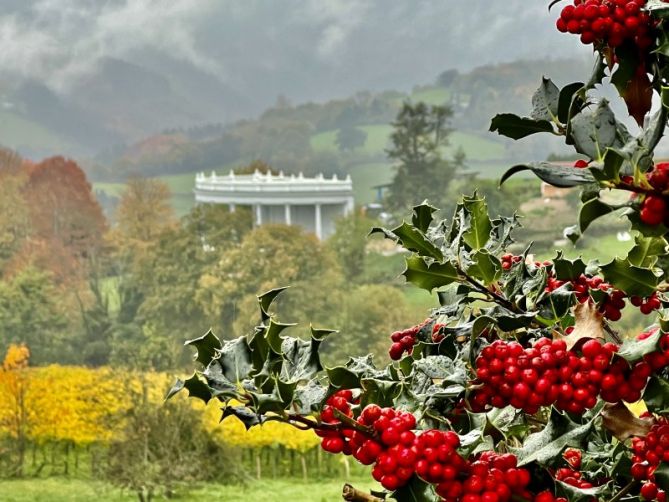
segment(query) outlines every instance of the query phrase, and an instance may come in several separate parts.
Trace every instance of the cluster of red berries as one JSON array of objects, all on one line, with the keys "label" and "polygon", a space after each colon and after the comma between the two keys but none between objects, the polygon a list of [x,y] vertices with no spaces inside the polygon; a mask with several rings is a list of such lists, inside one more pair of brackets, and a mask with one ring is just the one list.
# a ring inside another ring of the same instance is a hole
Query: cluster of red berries
[{"label": "cluster of red berries", "polygon": [[346,424],[338,420],[335,409],[353,420],[352,406],[357,403],[351,390],[341,390],[328,398],[321,414],[321,420],[330,426],[334,424],[340,425],[337,429],[328,428],[316,430],[323,439],[322,446],[327,452],[351,455],[364,465],[373,465],[372,475],[385,489],[393,491],[405,485],[415,473],[427,482],[436,485],[437,494],[446,502],[509,502],[516,499],[531,500],[535,502],[564,502],[547,491],[535,497],[527,489],[531,479],[529,471],[518,467],[516,457],[511,454],[498,454],[491,451],[483,452],[471,459],[465,459],[457,451],[461,444],[459,436],[453,431],[428,430],[415,433],[416,420],[413,414],[371,404],[364,408],[353,424]]},{"label": "cluster of red berries", "polygon": [[554,478],[567,484],[582,489],[586,489],[594,487],[595,485],[583,478],[582,474],[580,471],[582,460],[582,454],[580,450],[573,448],[569,448],[564,452],[563,457],[569,466],[557,469],[554,474]]},{"label": "cluster of red berries", "polygon": [[[625,302],[626,294],[622,291],[615,288],[609,283],[604,281],[601,277],[597,276],[590,277],[582,274],[574,280],[570,281],[557,280],[551,272],[547,279],[546,288],[546,292],[554,291],[568,282],[571,282],[575,296],[578,302],[583,303],[590,300],[592,291],[598,291],[605,296],[599,302],[599,310],[605,318],[611,321],[618,321],[622,316],[622,311],[626,304]],[[633,305],[638,307],[643,314],[647,315],[660,308],[661,308],[661,303],[656,293],[653,294],[647,298],[633,297],[629,299]]]},{"label": "cluster of red berries", "polygon": [[426,319],[423,323],[417,325],[406,329],[405,330],[393,332],[391,335],[392,344],[389,350],[389,355],[392,360],[397,360],[401,359],[405,352],[411,354],[414,346],[417,342],[417,335],[423,327],[431,321],[430,319]]},{"label": "cluster of red berries", "polygon": [[514,264],[521,262],[523,260],[523,256],[516,256],[508,253],[501,256],[501,265],[503,270],[510,270]]},{"label": "cluster of red berries", "polygon": [[631,473],[635,480],[646,481],[641,487],[641,495],[644,500],[657,500],[660,502],[666,502],[666,492],[658,488],[655,482],[654,472],[661,462],[669,462],[669,421],[665,418],[660,418],[653,425],[645,437],[636,437],[632,439],[632,450],[633,452]]},{"label": "cluster of red berries", "polygon": [[645,315],[649,314],[656,310],[660,309],[662,305],[660,299],[655,291],[652,295],[646,298],[643,298],[636,296],[631,297],[630,300],[631,304],[639,308],[640,311]]},{"label": "cluster of red berries", "polygon": [[[323,423],[332,425],[337,424],[341,424],[341,420],[337,416],[335,410],[350,418],[353,417],[352,405],[358,401],[354,400],[352,391],[347,389],[338,391],[328,398],[322,410],[320,419]],[[333,429],[326,428],[315,431],[322,438],[321,447],[326,451],[330,453],[340,453],[351,454],[352,450],[349,442],[351,435],[349,431],[344,429]]]},{"label": "cluster of red berries", "polygon": [[[641,202],[639,216],[641,221],[648,225],[655,226],[663,223],[669,226],[669,207],[663,193],[669,189],[669,163],[657,163],[646,175],[646,179],[655,192],[646,194]],[[624,187],[633,192],[632,198],[635,199],[640,196],[636,191],[637,187],[634,182],[634,178],[630,176],[622,176],[621,181]]]},{"label": "cluster of red berries", "polygon": [[470,406],[474,412],[484,411],[487,406],[502,408],[509,405],[533,415],[543,406],[555,405],[558,409],[578,414],[594,407],[599,397],[608,402],[615,403],[620,401],[637,402],[652,372],[659,369],[658,364],[669,362],[669,352],[656,352],[657,356],[648,354],[644,360],[631,365],[621,357],[613,360],[613,355],[618,349],[617,345],[592,339],[585,342],[578,350],[567,350],[566,341],[541,338],[531,348],[524,348],[517,342],[496,341],[482,350],[476,361],[477,374],[474,384],[479,386],[470,397]]},{"label": "cluster of red berries", "polygon": [[480,454],[466,465],[462,479],[454,479],[437,484],[436,493],[442,497],[444,502],[507,502],[513,500],[533,500],[533,495],[528,491],[527,487],[531,480],[529,470],[517,467],[517,458],[511,454],[498,454],[491,451],[487,451]]},{"label": "cluster of red berries", "polygon": [[614,48],[620,46],[627,40],[632,40],[641,49],[646,49],[652,45],[654,41],[651,33],[654,23],[649,14],[641,9],[646,5],[646,0],[574,0],[573,5],[567,5],[562,9],[560,17],[556,23],[557,29],[562,32],[580,35],[581,42],[586,45],[607,46]]}]

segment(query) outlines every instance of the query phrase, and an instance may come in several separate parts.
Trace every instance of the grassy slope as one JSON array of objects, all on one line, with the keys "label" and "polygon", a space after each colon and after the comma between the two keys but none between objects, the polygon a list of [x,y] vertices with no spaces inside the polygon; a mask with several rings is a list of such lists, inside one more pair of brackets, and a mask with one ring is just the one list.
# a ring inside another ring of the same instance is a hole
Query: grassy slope
[{"label": "grassy slope", "polygon": [[7,110],[0,110],[0,144],[11,148],[20,149],[23,147],[28,147],[38,149],[51,149],[58,151],[71,146],[68,142],[52,131],[38,124]]},{"label": "grassy slope", "polygon": [[[280,500],[295,502],[328,502],[341,499],[342,481],[334,480],[305,482],[301,480],[281,479],[252,482],[246,485],[230,485],[206,484],[174,498],[174,500],[189,501],[224,501],[235,502],[243,500],[251,500],[255,502],[274,502]],[[138,500],[133,494],[124,493],[108,484],[98,481],[87,481],[63,478],[49,478],[45,479],[6,480],[0,481],[0,499],[4,502],[36,502],[40,501],[61,502],[86,502],[93,500],[100,502],[126,502]],[[352,480],[352,484],[361,489],[378,489],[370,478]]]},{"label": "grassy slope", "polygon": [[[450,143],[446,153],[453,153],[459,146],[463,149],[468,159],[475,161],[489,161],[503,158],[505,154],[504,146],[499,142],[469,133],[454,131],[450,137]],[[376,124],[358,127],[367,133],[367,139],[365,144],[354,152],[371,155],[383,155],[384,151],[388,145],[389,139],[392,129],[391,125]],[[311,146],[316,151],[326,151],[337,153],[338,149],[335,142],[337,130],[330,130],[313,135],[311,139]]]}]

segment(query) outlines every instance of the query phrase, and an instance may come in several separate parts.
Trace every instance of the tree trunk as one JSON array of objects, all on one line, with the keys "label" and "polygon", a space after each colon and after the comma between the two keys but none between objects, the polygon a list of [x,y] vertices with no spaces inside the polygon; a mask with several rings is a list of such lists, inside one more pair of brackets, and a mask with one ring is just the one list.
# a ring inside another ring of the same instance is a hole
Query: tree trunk
[{"label": "tree trunk", "polygon": [[305,482],[308,481],[308,474],[306,458],[304,453],[301,453],[300,458],[300,459],[302,470],[303,479]]}]

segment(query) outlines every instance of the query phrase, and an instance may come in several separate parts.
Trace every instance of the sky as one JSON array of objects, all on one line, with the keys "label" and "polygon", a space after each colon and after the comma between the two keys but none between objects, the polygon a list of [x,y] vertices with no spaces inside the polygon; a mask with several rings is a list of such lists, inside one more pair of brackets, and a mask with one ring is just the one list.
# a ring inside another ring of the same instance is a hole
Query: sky
[{"label": "sky", "polygon": [[491,0],[0,0],[0,80],[22,78],[40,80],[59,93],[73,92],[81,80],[94,73],[105,58],[115,58],[168,74],[188,67],[258,100],[271,103],[280,93],[296,101],[344,96],[361,89],[405,89],[419,82],[430,82],[445,68],[467,69],[484,64],[526,58],[557,58],[589,53],[575,38],[557,32],[553,26],[557,11],[548,12],[548,0],[507,0],[498,3]]}]

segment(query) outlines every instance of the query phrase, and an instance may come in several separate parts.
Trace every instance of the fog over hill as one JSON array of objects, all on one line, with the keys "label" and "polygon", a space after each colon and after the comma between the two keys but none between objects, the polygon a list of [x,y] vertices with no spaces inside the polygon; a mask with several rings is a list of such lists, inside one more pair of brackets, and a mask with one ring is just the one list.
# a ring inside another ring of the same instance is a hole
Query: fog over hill
[{"label": "fog over hill", "polygon": [[433,0],[283,0],[276,2],[256,0],[109,0],[101,3],[87,0],[0,0],[0,100],[14,113],[45,125],[30,100],[40,82],[41,107],[51,107],[43,99],[50,94],[54,110],[67,109],[78,119],[57,133],[66,140],[94,150],[121,141],[132,141],[161,129],[210,122],[227,122],[256,115],[283,95],[295,103],[350,95],[359,90],[408,89],[418,83],[429,83],[444,69],[468,70],[476,66],[525,58],[588,58],[588,52],[575,38],[562,35],[553,28],[555,13],[548,14],[547,1]]}]

